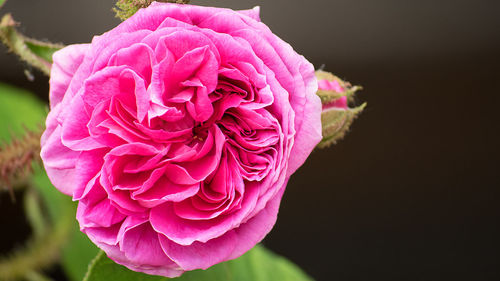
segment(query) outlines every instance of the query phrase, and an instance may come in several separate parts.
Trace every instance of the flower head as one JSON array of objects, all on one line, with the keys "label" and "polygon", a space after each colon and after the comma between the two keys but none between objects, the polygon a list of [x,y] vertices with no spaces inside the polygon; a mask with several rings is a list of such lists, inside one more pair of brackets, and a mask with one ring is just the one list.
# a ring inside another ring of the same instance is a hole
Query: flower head
[{"label": "flower head", "polygon": [[238,257],[259,242],[270,230],[275,222],[281,198],[288,180],[321,139],[321,102],[316,94],[317,86],[313,66],[260,22],[257,8],[245,11],[161,3],[153,3],[150,7],[143,9],[111,31],[94,38],[90,44],[71,45],[54,54],[50,85],[50,110],[42,140],[41,155],[47,172],[55,187],[78,202],[77,218],[82,231],[115,261],[137,271],[172,277],[180,275],[183,271],[209,267],[213,264]]}]

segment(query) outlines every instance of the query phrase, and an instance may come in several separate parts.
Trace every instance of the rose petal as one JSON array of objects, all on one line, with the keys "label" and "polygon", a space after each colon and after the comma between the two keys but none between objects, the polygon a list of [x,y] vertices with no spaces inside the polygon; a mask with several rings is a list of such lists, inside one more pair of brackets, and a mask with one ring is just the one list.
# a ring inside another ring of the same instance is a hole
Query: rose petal
[{"label": "rose petal", "polygon": [[50,88],[50,92],[49,96],[51,107],[52,108],[61,102],[68,88],[74,74],[80,66],[83,61],[86,52],[89,48],[89,44],[73,44],[75,45],[70,45],[58,51],[53,54],[53,63],[51,69],[50,82],[49,80]]}]

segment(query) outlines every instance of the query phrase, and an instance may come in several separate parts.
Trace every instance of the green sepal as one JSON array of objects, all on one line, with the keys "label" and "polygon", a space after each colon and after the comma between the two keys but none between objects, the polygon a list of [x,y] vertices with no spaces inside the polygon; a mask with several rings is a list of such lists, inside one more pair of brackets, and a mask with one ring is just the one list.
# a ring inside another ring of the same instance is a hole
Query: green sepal
[{"label": "green sepal", "polygon": [[[116,17],[121,19],[123,21],[134,15],[139,9],[148,7],[151,3],[156,0],[120,0],[115,4],[116,7],[112,9],[116,13]],[[173,3],[184,4],[188,4],[191,0],[157,0],[159,2]]]},{"label": "green sepal", "polygon": [[320,97],[322,104],[327,104],[334,100],[338,99],[345,96],[348,97],[348,101],[352,101],[354,95],[357,91],[362,90],[362,86],[352,86],[350,83],[343,80],[331,73],[319,70],[314,73],[319,81],[320,80],[337,81],[344,90],[343,92],[339,92],[332,90],[325,90],[319,89],[316,94]]},{"label": "green sepal", "polygon": [[50,75],[50,70],[52,63],[52,56],[54,52],[64,47],[63,45],[44,42],[26,37],[15,29],[17,24],[9,13],[2,17],[0,24],[0,38],[9,49],[11,51],[19,56],[21,60],[40,70],[46,75]]},{"label": "green sepal", "polygon": [[330,102],[345,96],[347,97],[350,102],[357,91],[362,90],[362,86],[355,86],[347,88],[345,92],[339,92],[332,90],[318,90],[316,94],[320,97],[322,104],[326,104],[330,103]]},{"label": "green sepal", "polygon": [[345,106],[339,107],[333,106],[335,101],[343,97],[347,97],[347,104],[353,102],[355,93],[363,88],[360,86],[354,86],[331,73],[319,69],[315,74],[318,81],[324,80],[337,82],[342,91],[320,89],[316,92],[320,98],[323,105],[323,109],[321,115],[323,140],[316,146],[319,148],[324,148],[334,144],[345,136],[350,126],[354,120],[363,110],[366,106],[366,103],[354,108],[350,108]]},{"label": "green sepal", "polygon": [[339,140],[343,138],[348,131],[351,124],[363,110],[366,107],[367,103],[365,103],[357,107],[347,109],[337,108],[333,108],[325,109],[322,113],[321,119],[322,121],[322,131],[323,137],[322,141],[318,144],[317,148],[324,148],[336,143]]}]

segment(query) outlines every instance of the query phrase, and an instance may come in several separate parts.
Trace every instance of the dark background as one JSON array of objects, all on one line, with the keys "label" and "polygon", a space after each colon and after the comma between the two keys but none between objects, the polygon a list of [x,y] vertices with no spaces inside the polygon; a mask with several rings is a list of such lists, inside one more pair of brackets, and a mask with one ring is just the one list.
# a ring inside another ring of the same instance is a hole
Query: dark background
[{"label": "dark background", "polygon": [[[499,165],[500,24],[500,1],[478,0],[474,1],[334,0],[309,1],[291,0],[245,1],[241,0],[213,1],[204,0],[191,3],[240,9],[261,5],[261,18],[275,32],[318,67],[325,63],[326,69],[354,83],[363,85],[365,90],[358,94],[358,101],[368,101],[368,107],[355,123],[346,138],[334,147],[315,151],[289,183],[282,205],[277,225],[264,242],[272,250],[287,257],[302,267],[313,277],[321,280],[500,280]],[[89,42],[94,34],[103,33],[119,23],[111,11],[113,0],[58,1],[52,0],[9,0],[1,12],[11,12],[22,25],[21,29],[30,36],[67,44]],[[30,89],[46,100],[48,90],[47,79],[35,71],[35,82],[28,82],[23,73],[26,66],[0,47],[0,81]]]}]

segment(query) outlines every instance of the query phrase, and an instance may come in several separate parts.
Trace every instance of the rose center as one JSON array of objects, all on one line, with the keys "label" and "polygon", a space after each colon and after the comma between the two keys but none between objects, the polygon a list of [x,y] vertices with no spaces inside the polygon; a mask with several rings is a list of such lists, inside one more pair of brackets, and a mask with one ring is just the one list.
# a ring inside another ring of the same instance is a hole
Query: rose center
[{"label": "rose center", "polygon": [[193,135],[193,139],[202,141],[206,139],[208,135],[209,124],[208,126],[208,124],[203,122],[204,123],[198,123],[193,127],[192,131]]}]

